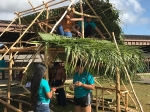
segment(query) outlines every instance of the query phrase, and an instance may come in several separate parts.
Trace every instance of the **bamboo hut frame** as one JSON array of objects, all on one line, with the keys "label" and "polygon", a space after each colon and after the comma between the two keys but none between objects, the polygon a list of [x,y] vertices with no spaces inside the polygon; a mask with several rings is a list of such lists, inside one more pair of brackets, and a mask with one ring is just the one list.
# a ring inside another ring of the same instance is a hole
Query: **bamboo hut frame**
[{"label": "bamboo hut frame", "polygon": [[[17,44],[20,43],[21,46],[21,40],[25,33],[30,29],[33,24],[38,24],[38,25],[41,29],[44,32],[48,32],[48,28],[52,29],[51,30],[50,33],[52,33],[54,32],[56,27],[64,17],[66,14],[68,10],[72,10],[75,14],[80,15],[81,15],[83,19],[83,16],[86,16],[94,18],[98,18],[98,19],[105,29],[109,35],[111,37],[112,37],[111,35],[104,24],[103,23],[101,19],[101,17],[99,17],[91,6],[88,2],[87,0],[85,0],[85,1],[93,12],[94,12],[95,16],[91,15],[84,14],[83,11],[82,4],[82,0],[80,0],[81,4],[80,2],[81,13],[76,11],[74,10],[76,9],[70,9],[71,5],[76,1],[74,0],[70,1],[70,4],[69,4],[67,9],[62,16],[56,23],[53,27],[49,25],[48,26],[49,16],[48,11],[50,6],[54,6],[58,4],[62,3],[69,0],[64,0],[60,2],[50,5],[48,4],[54,1],[56,0],[52,0],[48,2],[44,2],[43,0],[43,4],[39,6],[35,7],[33,7],[33,6],[29,0],[28,1],[32,8],[28,10],[23,11],[15,14],[17,14],[17,17],[14,18],[14,19],[0,35],[0,37],[2,36],[13,23],[18,17],[19,19],[19,27],[20,35],[18,39],[17,39],[15,43],[13,43],[9,49],[1,50],[0,49],[0,53],[4,53],[0,59],[1,60],[8,54],[10,55],[10,59],[9,68],[0,68],[0,70],[9,70],[9,77],[8,86],[8,90],[7,95],[9,100],[10,96],[10,92],[9,94],[11,82],[12,79],[11,78],[12,70],[19,70],[23,69],[24,71],[25,72],[29,66],[36,56],[41,51],[37,51],[33,58],[32,59],[26,67],[21,67],[15,68],[17,67],[12,67],[12,60],[14,56],[14,54],[12,57],[12,53],[17,51],[16,55],[20,50],[21,53],[22,49],[22,48],[16,49],[16,51],[13,47]],[[22,33],[21,32],[21,22],[22,16],[29,14],[33,12],[34,12],[38,13],[36,12],[40,11],[36,17]],[[46,10],[46,20],[42,21],[40,21],[38,20],[39,16],[43,13],[44,10]],[[48,56],[48,50],[50,49],[45,49],[45,62],[47,62]],[[32,50],[36,50],[37,49],[30,47],[32,48],[23,48],[25,50],[22,52],[32,49]],[[125,101],[126,107],[127,105],[128,97],[127,99],[128,94],[125,94],[126,98]],[[141,111],[142,112],[143,112],[143,110],[138,100],[137,101],[140,107]],[[120,98],[120,93],[118,93],[117,95],[118,97],[118,101]],[[120,91],[120,88],[118,87],[121,84],[118,84],[117,89]],[[127,71],[125,67],[125,70],[128,77],[128,73]],[[42,25],[43,23],[45,26],[45,30]],[[84,34],[84,30],[82,30],[82,34]],[[117,47],[117,43],[115,41],[116,47]],[[46,64],[47,67],[48,65],[48,63],[44,63]],[[48,76],[46,76],[46,79],[48,79]],[[83,22],[82,20],[82,24],[85,24]],[[84,38],[84,35],[81,36]],[[22,82],[21,80],[21,84],[22,86]],[[10,103],[9,101],[8,99],[8,103]],[[119,49],[117,48],[118,50],[119,52]],[[119,110],[116,111],[119,112]],[[62,52],[64,51],[63,49]],[[103,95],[103,90],[102,93]],[[81,25],[83,26],[85,25]],[[84,29],[83,27],[82,29]],[[126,91],[125,93],[127,93]],[[113,36],[114,38],[114,35]]]}]

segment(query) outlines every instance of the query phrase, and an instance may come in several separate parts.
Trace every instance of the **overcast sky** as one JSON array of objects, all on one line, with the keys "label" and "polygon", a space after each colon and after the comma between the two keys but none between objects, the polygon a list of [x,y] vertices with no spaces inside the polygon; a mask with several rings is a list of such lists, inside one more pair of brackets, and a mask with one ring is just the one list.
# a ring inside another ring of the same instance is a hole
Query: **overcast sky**
[{"label": "overcast sky", "polygon": [[[122,29],[125,34],[150,35],[150,12],[149,14],[150,6],[150,0],[109,0],[113,5],[115,7],[119,10],[120,10],[120,18],[122,22],[121,27],[122,25]],[[14,12],[17,12],[29,9],[31,7],[28,2],[28,0],[0,0],[0,20],[13,20],[14,16],[15,18]],[[34,7],[41,4],[42,2],[42,0],[30,0]],[[45,2],[50,0],[44,0]],[[56,2],[61,0],[55,0]],[[65,4],[67,4],[66,2]]]}]

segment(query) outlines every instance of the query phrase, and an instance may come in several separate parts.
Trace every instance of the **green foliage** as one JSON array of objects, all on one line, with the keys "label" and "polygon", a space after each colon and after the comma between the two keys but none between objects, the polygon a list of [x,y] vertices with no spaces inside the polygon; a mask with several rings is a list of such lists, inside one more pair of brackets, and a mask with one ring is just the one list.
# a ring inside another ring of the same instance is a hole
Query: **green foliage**
[{"label": "green foliage", "polygon": [[[138,47],[129,46],[125,45],[119,45],[119,50],[120,48],[121,55],[119,54],[117,48],[116,50],[116,45],[112,42],[105,40],[101,40],[85,38],[71,38],[71,39],[66,37],[53,34],[47,34],[39,33],[42,39],[46,39],[44,40],[47,44],[48,42],[50,46],[56,47],[65,48],[66,60],[65,67],[70,74],[73,72],[76,65],[78,59],[82,59],[81,60],[83,63],[83,67],[84,67],[94,75],[97,76],[104,76],[111,77],[109,78],[115,77],[116,72],[116,68],[117,66],[120,70],[121,78],[126,79],[125,70],[124,72],[124,67],[127,67],[127,71],[128,70],[130,75],[134,75],[137,71],[139,67],[143,68],[144,63],[143,62],[143,58],[142,51],[139,50]],[[53,38],[50,37],[53,36]]]},{"label": "green foliage", "polygon": [[[122,32],[121,27],[120,28],[119,23],[122,21],[119,18],[119,11],[114,7],[112,5],[108,0],[88,0],[89,3],[92,7],[96,13],[97,15],[101,17],[101,20],[108,30],[110,34],[113,32],[115,32],[116,38],[116,40],[120,40],[120,36]],[[104,35],[105,37],[110,38],[109,34],[108,33],[104,27],[100,22],[99,20],[94,19],[94,20],[98,27]],[[84,13],[92,15],[95,15],[88,5],[87,6],[86,1],[83,5],[83,7]],[[80,13],[80,4],[78,4],[80,3],[76,4],[76,11],[77,9]],[[93,30],[94,34],[96,34],[95,30],[94,32]],[[97,37],[99,37],[98,35]]]}]

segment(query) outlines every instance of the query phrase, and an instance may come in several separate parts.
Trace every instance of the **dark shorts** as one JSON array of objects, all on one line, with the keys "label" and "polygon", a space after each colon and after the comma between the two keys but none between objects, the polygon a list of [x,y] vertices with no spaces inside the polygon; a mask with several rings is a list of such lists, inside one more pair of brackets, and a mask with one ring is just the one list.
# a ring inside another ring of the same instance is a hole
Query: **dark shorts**
[{"label": "dark shorts", "polygon": [[92,92],[88,93],[86,96],[79,98],[74,97],[74,105],[77,106],[85,107],[89,105],[91,105],[92,101]]}]

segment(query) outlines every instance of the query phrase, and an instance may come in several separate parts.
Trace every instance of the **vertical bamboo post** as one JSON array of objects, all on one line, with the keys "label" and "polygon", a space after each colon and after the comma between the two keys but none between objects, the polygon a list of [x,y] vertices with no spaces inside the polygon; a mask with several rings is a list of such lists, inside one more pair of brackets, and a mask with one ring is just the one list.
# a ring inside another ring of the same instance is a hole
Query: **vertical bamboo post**
[{"label": "vertical bamboo post", "polygon": [[98,112],[98,89],[96,87],[96,112]]},{"label": "vertical bamboo post", "polygon": [[[8,85],[7,90],[7,97],[10,98],[10,88],[12,80],[12,70],[9,70],[9,78],[8,83],[7,87]],[[9,68],[12,68],[12,62],[14,61],[10,60],[9,63]],[[9,56],[9,58],[12,58],[12,53],[10,53]],[[7,103],[10,103],[10,100],[8,100]]]},{"label": "vertical bamboo post", "polygon": [[126,92],[125,95],[125,112],[128,112],[128,92]]},{"label": "vertical bamboo post", "polygon": [[5,106],[4,111],[5,112],[7,112],[7,108]]},{"label": "vertical bamboo post", "polygon": [[[137,104],[136,103],[129,92],[130,91],[128,91],[128,95],[131,99],[135,105],[136,110],[137,108]],[[123,81],[122,80],[123,87],[124,85],[125,90],[128,90],[126,87]]]},{"label": "vertical bamboo post", "polygon": [[22,110],[22,104],[23,103],[19,102],[19,109]]},{"label": "vertical bamboo post", "polygon": [[[82,14],[82,18],[84,18],[83,14],[83,9],[82,2],[83,4],[82,0],[80,0],[80,9]],[[84,19],[82,21],[82,38],[84,38]]]},{"label": "vertical bamboo post", "polygon": [[[125,66],[123,67],[124,69],[128,79],[133,92],[137,102],[140,108],[141,112],[145,112],[144,111],[141,104],[140,103],[138,98],[136,94],[132,83],[128,72],[126,67]],[[121,54],[117,43],[116,40],[114,33],[113,31],[112,33],[113,37],[116,47],[118,51],[118,52],[120,55],[121,56]],[[124,65],[124,61],[122,57],[120,58],[122,58],[123,62]]]},{"label": "vertical bamboo post", "polygon": [[[20,13],[16,13],[18,17],[19,25],[19,37],[20,37],[22,32],[21,31],[21,22]],[[21,46],[21,38],[20,40],[20,48]]]},{"label": "vertical bamboo post", "polygon": [[[49,9],[48,4],[45,4],[46,10],[46,19],[48,20],[49,18]],[[48,34],[48,21],[46,23],[46,31]],[[43,2],[44,4],[44,1]]]},{"label": "vertical bamboo post", "polygon": [[102,109],[104,112],[104,90],[102,88]]},{"label": "vertical bamboo post", "polygon": [[120,112],[120,75],[118,67],[116,69],[116,112]]},{"label": "vertical bamboo post", "polygon": [[[9,70],[9,77],[7,87],[7,98],[10,98],[10,91],[12,79],[12,70]],[[12,68],[12,62],[14,61],[10,60],[9,63],[9,68]],[[12,58],[12,53],[9,53],[9,58]],[[10,100],[7,100],[7,103],[10,104]]]},{"label": "vertical bamboo post", "polygon": [[48,43],[46,43],[45,52],[44,60],[46,60],[44,62],[47,68],[46,71],[45,79],[48,80],[49,80],[48,69],[48,49],[49,51]]}]

